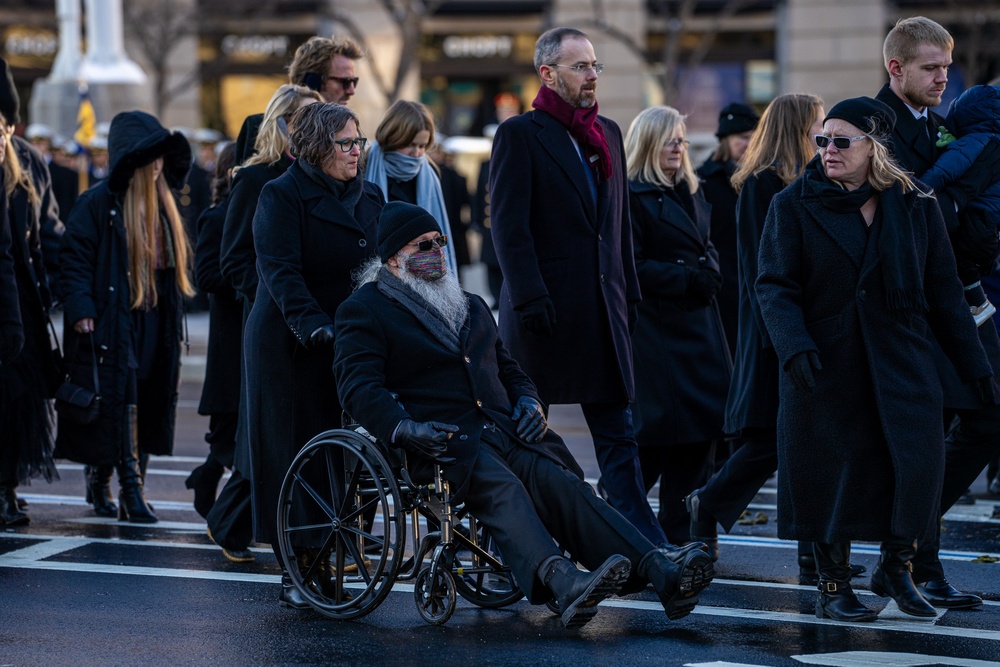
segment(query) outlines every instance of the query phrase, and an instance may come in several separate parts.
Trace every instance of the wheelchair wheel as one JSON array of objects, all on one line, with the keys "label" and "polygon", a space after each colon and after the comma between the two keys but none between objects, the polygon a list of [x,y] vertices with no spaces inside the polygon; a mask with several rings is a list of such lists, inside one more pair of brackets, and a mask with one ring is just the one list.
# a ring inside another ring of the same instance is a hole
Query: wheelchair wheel
[{"label": "wheelchair wheel", "polygon": [[458,594],[466,600],[478,606],[486,608],[498,608],[510,605],[523,598],[524,594],[517,585],[510,571],[506,566],[494,540],[487,529],[470,517],[469,539],[455,532],[456,552],[453,575]]},{"label": "wheelchair wheel", "polygon": [[414,582],[414,595],[419,615],[428,623],[436,625],[442,625],[448,621],[454,612],[457,604],[455,581],[450,572],[443,568],[436,568],[433,575],[429,566],[423,568]]},{"label": "wheelchair wheel", "polygon": [[284,565],[293,583],[316,612],[331,618],[345,620],[362,616],[376,608],[390,592],[403,556],[405,537],[405,514],[400,511],[400,494],[392,470],[374,441],[350,430],[331,430],[314,437],[296,456],[283,482],[278,513],[279,548]]}]

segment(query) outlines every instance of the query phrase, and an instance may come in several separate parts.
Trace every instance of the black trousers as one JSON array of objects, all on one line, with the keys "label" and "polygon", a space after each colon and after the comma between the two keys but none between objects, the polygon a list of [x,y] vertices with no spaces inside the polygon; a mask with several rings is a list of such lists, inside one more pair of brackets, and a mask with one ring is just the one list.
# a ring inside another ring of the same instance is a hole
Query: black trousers
[{"label": "black trousers", "polygon": [[590,485],[562,466],[516,442],[499,430],[487,429],[473,470],[465,503],[469,511],[490,530],[517,582],[532,603],[544,602],[552,595],[538,580],[537,571],[543,560],[566,551],[574,559],[588,569],[595,569],[611,555],[620,554],[632,561],[632,576],[626,588],[637,591],[643,584],[637,575],[638,563],[654,546],[620,514],[595,494]]},{"label": "black trousers", "polygon": [[777,471],[778,463],[776,432],[771,431],[753,434],[745,439],[744,444],[733,453],[722,467],[698,492],[700,503],[700,510],[713,517],[729,532],[764,484]]},{"label": "black trousers", "polygon": [[[942,516],[961,497],[991,460],[1000,453],[1000,406],[986,406],[973,410],[957,410],[958,424],[950,433],[945,444],[945,472],[940,504]],[[934,520],[932,533],[918,544],[916,556],[913,561],[913,580],[918,583],[945,578],[943,567],[938,557],[940,545],[940,523]]]},{"label": "black trousers", "polygon": [[659,479],[659,508],[657,518],[668,540],[673,544],[681,545],[690,541],[690,516],[684,502],[687,495],[708,481],[714,467],[715,440],[675,446],[639,446],[639,455],[644,485],[647,494]]},{"label": "black trousers", "polygon": [[233,470],[230,478],[218,496],[215,503],[207,516],[207,524],[214,540],[218,545],[230,550],[242,550],[248,548],[253,536],[251,494],[251,483],[243,477],[238,470]]}]

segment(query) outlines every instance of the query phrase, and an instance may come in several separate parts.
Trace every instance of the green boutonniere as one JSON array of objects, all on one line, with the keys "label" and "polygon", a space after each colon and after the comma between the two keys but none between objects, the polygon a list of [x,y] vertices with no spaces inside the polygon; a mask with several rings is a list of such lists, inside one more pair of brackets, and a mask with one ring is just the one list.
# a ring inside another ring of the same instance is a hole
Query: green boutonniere
[{"label": "green boutonniere", "polygon": [[945,148],[949,144],[958,138],[950,132],[945,126],[939,126],[939,138],[936,142],[936,146],[940,148]]}]

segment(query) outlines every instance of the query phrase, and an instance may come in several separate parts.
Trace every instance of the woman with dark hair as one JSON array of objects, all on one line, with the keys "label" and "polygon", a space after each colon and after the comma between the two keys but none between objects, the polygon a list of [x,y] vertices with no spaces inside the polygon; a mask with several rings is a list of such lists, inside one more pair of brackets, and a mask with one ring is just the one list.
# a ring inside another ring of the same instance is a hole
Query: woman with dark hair
[{"label": "woman with dark hair", "polygon": [[23,525],[29,522],[28,514],[19,506],[15,488],[40,475],[50,482],[58,477],[53,461],[53,418],[51,401],[59,380],[58,363],[48,331],[48,311],[51,299],[41,248],[41,198],[27,169],[23,168],[12,141],[13,126],[0,113],[0,222],[9,245],[4,251],[11,274],[4,276],[4,289],[13,297],[0,313],[4,326],[0,343],[0,449],[0,525]]},{"label": "woman with dark hair", "polygon": [[717,253],[709,235],[709,207],[702,194],[687,151],[685,118],[674,108],[662,106],[645,109],[632,121],[625,139],[631,218],[636,269],[643,296],[632,340],[635,371],[635,431],[644,483],[647,491],[659,480],[659,521],[670,543],[684,544],[690,541],[689,518],[683,502],[688,493],[707,481],[712,471],[717,440],[721,438],[725,395],[730,381],[731,363],[716,297],[722,282]]},{"label": "woman with dark hair", "polygon": [[[365,167],[365,178],[380,187],[388,201],[402,201],[419,206],[430,213],[438,222],[445,237],[452,235],[439,175],[436,167],[426,154],[435,141],[435,124],[429,109],[421,103],[398,99],[387,111],[376,130],[375,139],[367,156]],[[455,275],[459,275],[453,243],[445,248],[448,267]]]},{"label": "woman with dark hair", "polygon": [[96,421],[81,425],[60,413],[57,445],[61,456],[94,465],[88,484],[96,512],[105,516],[115,511],[109,489],[111,466],[117,466],[120,484],[118,519],[147,523],[158,521],[144,498],[142,456],[172,454],[179,383],[182,297],[195,294],[189,276],[191,250],[171,190],[182,185],[191,162],[191,148],[183,135],[165,130],[155,117],[138,110],[116,114],[109,131],[110,177],[81,195],[69,217],[60,253],[67,376],[76,384],[96,390],[92,379],[96,362],[100,398],[100,415]]},{"label": "woman with dark hair", "polygon": [[206,370],[198,413],[210,416],[209,433],[204,437],[210,446],[210,452],[204,464],[195,469],[185,482],[185,486],[194,491],[194,507],[201,516],[206,517],[214,504],[218,485],[225,468],[233,468],[240,389],[243,305],[232,286],[224,279],[219,268],[222,231],[229,202],[231,173],[235,163],[236,145],[231,142],[219,152],[214,171],[212,186],[212,205],[198,219],[195,259],[195,278],[198,288],[209,296],[210,320]]},{"label": "woman with dark hair", "polygon": [[[254,220],[253,235],[260,277],[259,291],[246,325],[244,345],[249,446],[251,454],[255,540],[271,544],[279,558],[276,518],[282,481],[295,455],[308,440],[322,431],[340,426],[341,410],[332,369],[334,333],[333,321],[337,306],[352,293],[353,271],[376,252],[376,223],[385,200],[377,186],[365,180],[357,168],[365,141],[355,112],[340,104],[319,103],[300,108],[290,120],[290,147],[296,159],[286,173],[263,187]],[[301,608],[308,606],[285,574],[279,599],[282,605]]]},{"label": "woman with dark hair", "polygon": [[762,317],[779,363],[778,466],[778,537],[813,541],[820,582],[816,616],[848,621],[872,621],[877,615],[859,602],[850,585],[849,546],[851,540],[881,542],[881,556],[870,580],[873,593],[893,598],[902,612],[926,618],[937,614],[914,586],[910,570],[917,540],[924,538],[938,518],[944,467],[943,400],[929,337],[931,328],[965,383],[973,384],[987,404],[997,401],[992,372],[965,299],[939,206],[896,165],[886,146],[897,117],[890,107],[875,99],[862,97],[841,101],[830,110],[815,141],[820,150],[801,177],[773,198],[761,239],[756,290]]}]

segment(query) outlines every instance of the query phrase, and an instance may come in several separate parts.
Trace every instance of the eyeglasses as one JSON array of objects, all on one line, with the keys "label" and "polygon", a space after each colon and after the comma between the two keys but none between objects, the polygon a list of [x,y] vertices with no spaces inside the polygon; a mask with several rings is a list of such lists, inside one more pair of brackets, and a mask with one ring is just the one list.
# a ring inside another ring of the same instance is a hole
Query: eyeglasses
[{"label": "eyeglasses", "polygon": [[668,140],[663,143],[664,148],[683,148],[685,149],[689,147],[690,141],[683,139],[674,139],[672,140]]},{"label": "eyeglasses", "polygon": [[604,70],[605,66],[603,63],[596,63],[592,65],[580,64],[568,66],[555,63],[552,63],[548,66],[568,69],[580,74],[584,74],[591,70],[593,70],[597,75],[601,75]]},{"label": "eyeglasses", "polygon": [[434,247],[443,248],[447,246],[448,240],[448,235],[442,235],[431,239],[416,242],[412,242],[406,245],[416,245],[421,252],[425,252],[429,251]]},{"label": "eyeglasses", "polygon": [[364,149],[368,139],[363,137],[351,140],[352,139],[335,140],[333,143],[339,146],[342,153],[349,153],[356,145],[362,152]]},{"label": "eyeglasses", "polygon": [[326,79],[329,80],[337,81],[346,89],[350,87],[357,87],[359,81],[359,77],[345,77],[327,76]]},{"label": "eyeglasses", "polygon": [[864,139],[868,138],[867,135],[852,137],[839,136],[835,137],[828,137],[824,135],[815,135],[814,139],[819,148],[826,148],[832,142],[835,147],[840,150],[846,150],[850,148],[852,143]]}]

